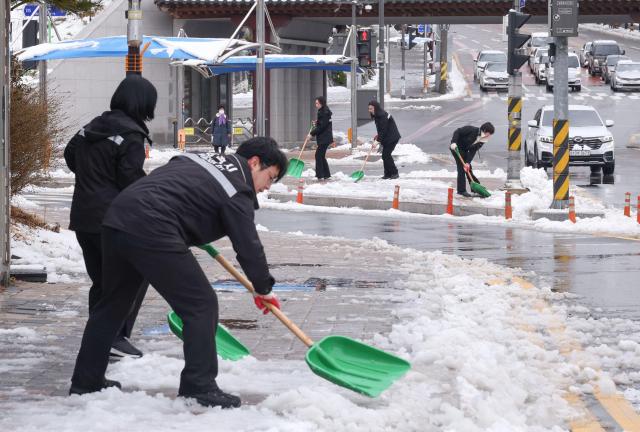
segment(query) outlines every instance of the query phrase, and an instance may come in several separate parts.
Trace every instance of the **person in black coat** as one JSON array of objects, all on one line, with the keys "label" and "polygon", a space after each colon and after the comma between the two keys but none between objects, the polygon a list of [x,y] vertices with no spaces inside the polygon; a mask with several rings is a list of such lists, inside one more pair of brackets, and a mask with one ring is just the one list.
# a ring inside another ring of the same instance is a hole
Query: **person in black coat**
[{"label": "person in black coat", "polygon": [[266,303],[279,307],[279,302],[272,292],[274,283],[254,221],[254,211],[258,208],[257,193],[268,189],[286,174],[287,158],[272,138],[257,137],[244,141],[233,155],[183,153],[125,190],[114,200],[105,217],[103,224],[105,294],[90,317],[85,329],[72,378],[70,394],[92,393],[107,387],[120,387],[120,383],[104,378],[108,362],[109,340],[115,335],[135,301],[140,282],[146,278],[182,319],[184,326],[183,332],[185,365],[180,378],[179,396],[190,398],[205,406],[238,407],[241,403],[240,398],[223,392],[216,384],[218,369],[215,336],[218,320],[218,300],[208,279],[189,248],[228,236],[235,251],[237,260],[255,289],[254,302],[263,312],[268,311]]},{"label": "person in black coat", "polygon": [[[457,171],[457,193],[464,196],[472,196],[466,190],[466,179],[465,172],[470,172],[471,168],[470,164],[478,150],[483,146],[495,132],[494,126],[490,122],[486,122],[479,128],[472,126],[466,126],[456,129],[451,139],[450,150],[456,163]],[[465,164],[461,162],[455,153],[457,149]]]},{"label": "person in black coat", "polygon": [[216,152],[219,153],[224,154],[227,146],[231,144],[231,135],[232,133],[231,122],[225,113],[224,105],[220,105],[217,113],[211,124],[212,132],[212,144]]},{"label": "person in black coat", "polygon": [[[89,293],[89,313],[91,314],[103,294],[102,277],[103,279],[101,223],[110,204],[122,190],[144,176],[145,140],[152,144],[145,121],[153,119],[158,94],[152,83],[139,76],[129,76],[121,82],[112,96],[110,110],[95,118],[74,135],[65,148],[64,155],[68,167],[75,175],[75,185],[71,208],[69,229],[75,231],[77,240],[82,250],[86,268],[92,283]],[[114,338],[111,351],[113,356],[142,356],[141,352],[128,341],[141,303],[145,294],[147,284],[143,283],[144,287],[132,310]]]},{"label": "person in black coat", "polygon": [[392,116],[382,109],[380,105],[377,101],[373,100],[368,103],[368,110],[376,125],[377,134],[374,140],[382,146],[382,157],[384,169],[384,175],[381,179],[395,179],[399,178],[398,170],[393,159],[392,154],[401,137],[396,124]]},{"label": "person in black coat", "polygon": [[326,99],[322,96],[318,96],[315,101],[315,105],[318,110],[317,115],[317,119],[314,123],[314,128],[311,130],[310,135],[316,137],[317,147],[315,155],[316,167],[316,176],[318,180],[328,180],[331,176],[326,156],[327,148],[333,143],[332,122],[331,118],[332,113],[326,104]]}]

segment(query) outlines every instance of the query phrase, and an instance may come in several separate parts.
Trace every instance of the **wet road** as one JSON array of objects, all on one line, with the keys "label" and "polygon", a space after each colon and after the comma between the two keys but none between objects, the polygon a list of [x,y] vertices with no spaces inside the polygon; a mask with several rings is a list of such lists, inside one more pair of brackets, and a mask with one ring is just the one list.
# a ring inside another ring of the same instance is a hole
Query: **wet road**
[{"label": "wet road", "polygon": [[318,213],[290,213],[273,210],[263,209],[256,212],[256,222],[272,230],[285,232],[298,231],[311,234],[361,239],[381,238],[395,245],[427,251],[440,250],[448,254],[455,254],[469,259],[484,258],[494,263],[534,272],[536,277],[527,277],[533,282],[560,292],[569,292],[580,296],[577,302],[595,310],[600,314],[640,320],[640,289],[637,282],[640,278],[640,252],[638,242],[615,238],[546,233],[527,229],[517,229],[499,226],[487,226],[433,219],[418,219],[414,220]]}]

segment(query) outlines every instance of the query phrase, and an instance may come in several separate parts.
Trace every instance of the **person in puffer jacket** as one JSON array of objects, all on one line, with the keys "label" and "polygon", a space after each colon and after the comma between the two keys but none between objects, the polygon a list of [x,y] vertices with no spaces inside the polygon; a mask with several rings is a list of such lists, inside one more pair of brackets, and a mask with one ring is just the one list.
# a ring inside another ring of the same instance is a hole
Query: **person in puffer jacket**
[{"label": "person in puffer jacket", "polygon": [[[75,231],[77,240],[82,250],[86,268],[92,283],[89,293],[89,315],[93,311],[103,294],[102,281],[102,224],[105,214],[111,203],[123,189],[145,176],[143,165],[145,158],[145,139],[151,144],[149,131],[145,123],[153,118],[158,94],[152,83],[142,77],[135,75],[126,78],[119,84],[112,97],[109,110],[92,120],[73,136],[65,148],[64,155],[68,167],[75,175],[75,187],[71,207],[69,230]],[[131,334],[138,310],[146,292],[147,283],[143,282],[144,286],[134,306],[112,344],[111,355],[117,357],[130,356],[139,357],[143,354],[127,340]]]}]

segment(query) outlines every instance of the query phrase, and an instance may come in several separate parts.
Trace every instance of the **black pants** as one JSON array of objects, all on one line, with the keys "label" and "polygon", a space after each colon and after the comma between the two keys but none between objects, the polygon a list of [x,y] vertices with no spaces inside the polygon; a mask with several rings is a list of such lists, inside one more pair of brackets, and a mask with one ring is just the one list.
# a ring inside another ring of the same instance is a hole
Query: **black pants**
[{"label": "black pants", "polygon": [[[450,150],[454,159],[456,163],[457,173],[457,193],[466,192],[466,181],[467,181],[463,165],[460,161],[456,153],[452,150]],[[475,182],[478,182],[478,180],[472,172],[470,172],[470,175]],[[470,161],[466,163],[470,163]]]},{"label": "black pants", "polygon": [[[77,232],[76,231],[76,238],[83,252],[83,256],[87,272],[92,282],[89,292],[89,314],[93,311],[101,296],[103,291],[102,286],[103,271],[102,270],[102,248],[101,233]],[[130,337],[139,310],[147,290],[148,283],[143,281],[140,288],[139,294],[133,306],[122,327],[116,336]]]},{"label": "black pants", "polygon": [[316,177],[319,179],[327,178],[331,177],[331,175],[326,157],[326,153],[330,143],[325,144],[318,144],[315,154]]},{"label": "black pants", "polygon": [[215,380],[218,370],[215,340],[215,332],[218,320],[218,306],[217,297],[208,280],[192,253],[186,247],[180,251],[165,251],[148,244],[143,246],[138,238],[129,234],[108,228],[103,228],[104,279],[103,294],[86,324],[72,379],[73,384],[88,389],[99,389],[105,377],[111,341],[121,327],[137,297],[142,279],[147,279],[183,320],[183,330],[185,366],[182,372],[179,395],[191,395],[208,391],[216,388]]},{"label": "black pants", "polygon": [[392,153],[397,145],[398,141],[394,142],[390,144],[383,144],[382,156],[384,171],[384,176],[387,177],[393,176],[398,174],[398,170],[393,160]]}]

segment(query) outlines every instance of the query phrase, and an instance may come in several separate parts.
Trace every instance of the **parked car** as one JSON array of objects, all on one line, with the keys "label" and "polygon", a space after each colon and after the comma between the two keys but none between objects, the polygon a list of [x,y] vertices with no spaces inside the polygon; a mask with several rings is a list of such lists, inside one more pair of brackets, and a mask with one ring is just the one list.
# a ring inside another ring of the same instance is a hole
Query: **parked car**
[{"label": "parked car", "polygon": [[635,90],[640,89],[640,62],[624,61],[619,61],[611,79],[611,90],[616,91],[625,89]]},{"label": "parked car", "polygon": [[[569,53],[568,58],[568,85],[572,90],[577,91],[581,91],[581,68],[579,62],[579,57],[574,53]],[[553,62],[547,69],[546,76],[547,80],[546,85],[547,90],[550,91],[553,89],[555,76],[554,71]]]},{"label": "parked car", "polygon": [[531,55],[536,48],[548,46],[550,40],[548,32],[533,32],[527,44],[527,55]]},{"label": "parked car", "polygon": [[619,61],[628,60],[632,60],[628,57],[623,55],[609,55],[607,57],[602,65],[602,73],[601,71],[602,79],[606,82],[604,83],[609,83],[612,75],[615,70],[616,66]]},{"label": "parked car", "polygon": [[588,69],[591,76],[594,76],[602,72],[602,65],[608,55],[621,55],[625,54],[625,50],[620,47],[616,41],[610,40],[597,40],[593,42],[591,47],[587,54],[588,62]]},{"label": "parked car", "polygon": [[507,71],[507,63],[502,63],[488,62],[479,72],[479,77],[480,89],[485,92],[487,89],[508,90],[509,82],[509,75]]},{"label": "parked car", "polygon": [[590,41],[585,43],[579,53],[579,58],[581,67],[587,67],[588,63],[587,53],[588,53],[590,49],[593,42]]},{"label": "parked car", "polygon": [[480,51],[476,59],[474,59],[475,66],[474,67],[474,81],[478,80],[479,74],[479,69],[482,68],[489,62],[506,63],[507,61],[507,56],[504,52],[495,50],[484,50]]},{"label": "parked car", "polygon": [[547,53],[548,51],[548,47],[544,46],[546,47],[539,47],[532,51],[532,53],[529,57],[528,63],[531,72],[534,73],[534,68],[535,58],[542,55]]},{"label": "parked car", "polygon": [[[615,167],[614,139],[608,128],[615,124],[611,119],[603,122],[595,107],[582,105],[569,105],[569,166],[590,166],[592,171],[599,171],[601,167],[604,174],[609,175],[614,173]],[[547,105],[537,110],[533,120],[528,121],[528,128],[525,138],[524,152],[526,165],[538,168],[545,168],[552,167],[553,161],[553,127],[554,105]]]},{"label": "parked car", "polygon": [[546,81],[546,70],[549,63],[549,58],[545,52],[544,52],[537,56],[534,60],[534,65],[533,72],[535,79],[536,85]]}]

